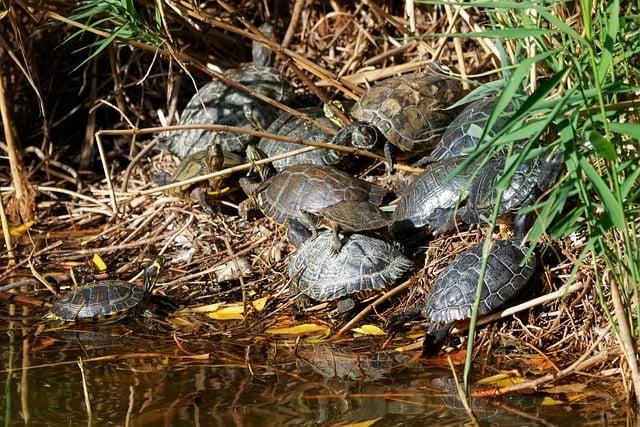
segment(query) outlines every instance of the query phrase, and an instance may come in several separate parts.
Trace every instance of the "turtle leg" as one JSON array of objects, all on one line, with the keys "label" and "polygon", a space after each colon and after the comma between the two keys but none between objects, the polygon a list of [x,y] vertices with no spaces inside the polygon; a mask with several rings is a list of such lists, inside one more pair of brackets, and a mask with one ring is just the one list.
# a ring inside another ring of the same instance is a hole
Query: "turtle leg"
[{"label": "turtle leg", "polygon": [[391,317],[389,321],[389,330],[395,332],[399,331],[403,329],[405,324],[410,321],[419,319],[425,316],[420,308],[416,308],[411,310],[400,313],[394,314]]},{"label": "turtle leg", "polygon": [[439,328],[435,328],[429,327],[425,333],[424,343],[423,341],[422,356],[424,357],[432,357],[437,355],[441,349],[444,343],[444,341],[449,334],[453,326],[453,322],[443,326]]},{"label": "turtle leg", "polygon": [[340,230],[340,226],[337,224],[333,224],[331,228],[332,232],[332,248],[335,252],[336,254],[339,253],[342,248],[343,244],[339,234]]},{"label": "turtle leg", "polygon": [[389,175],[393,170],[393,158],[395,154],[395,149],[393,145],[388,141],[386,141],[384,145],[385,167],[386,170]]},{"label": "turtle leg", "polygon": [[300,216],[298,219],[300,223],[301,223],[311,231],[311,238],[314,239],[317,237],[317,229],[315,221],[312,215],[312,214],[307,211],[302,211],[300,212]]},{"label": "turtle leg", "polygon": [[204,211],[208,214],[213,217],[217,216],[217,213],[213,206],[207,201],[207,195],[206,190],[200,188],[196,188],[192,191],[191,196],[197,200]]},{"label": "turtle leg", "polygon": [[353,299],[349,298],[343,298],[345,299],[340,299],[336,304],[336,310],[338,314],[342,314],[347,313],[352,310],[355,306],[355,303]]}]

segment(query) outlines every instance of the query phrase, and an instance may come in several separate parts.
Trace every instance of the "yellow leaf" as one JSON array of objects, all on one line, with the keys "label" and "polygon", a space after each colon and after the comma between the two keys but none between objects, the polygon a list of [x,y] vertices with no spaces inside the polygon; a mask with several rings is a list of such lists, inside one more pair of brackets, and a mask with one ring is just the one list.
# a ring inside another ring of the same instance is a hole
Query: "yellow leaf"
[{"label": "yellow leaf", "polygon": [[19,237],[23,235],[27,231],[36,223],[32,220],[20,225],[9,229],[11,237]]},{"label": "yellow leaf", "polygon": [[369,427],[371,426],[381,419],[383,417],[379,417],[377,418],[368,420],[355,423],[346,424],[341,427]]},{"label": "yellow leaf", "polygon": [[193,323],[183,317],[171,317],[167,319],[167,320],[174,325],[178,327],[188,327],[193,326]]},{"label": "yellow leaf", "polygon": [[208,317],[217,320],[242,320],[244,311],[242,303],[233,304],[219,307],[218,309],[210,313],[208,313]]},{"label": "yellow leaf", "polygon": [[547,396],[545,396],[542,401],[541,404],[541,405],[546,406],[551,406],[562,405],[565,403]]},{"label": "yellow leaf", "polygon": [[161,364],[167,366],[165,365],[169,365],[169,358],[167,357],[163,357],[161,360]]},{"label": "yellow leaf", "polygon": [[271,328],[266,330],[266,333],[270,334],[279,335],[294,335],[299,336],[303,335],[318,334],[328,335],[330,332],[330,328],[323,325],[313,324],[307,323],[309,324],[301,324],[289,327],[277,328]]},{"label": "yellow leaf", "polygon": [[481,379],[476,383],[480,384],[487,385],[492,385],[498,387],[506,387],[521,383],[525,381],[525,379],[521,377],[518,377],[508,373],[502,373]]},{"label": "yellow leaf", "polygon": [[269,295],[261,298],[257,299],[252,302],[253,306],[257,312],[262,312],[266,304],[269,299]]},{"label": "yellow leaf", "polygon": [[93,263],[99,271],[104,271],[108,268],[106,264],[98,254],[97,253],[93,255],[92,261]]},{"label": "yellow leaf", "polygon": [[354,332],[361,333],[361,334],[378,336],[382,335],[386,335],[386,332],[380,328],[374,325],[373,325],[368,324],[364,325],[360,328],[355,328],[351,330]]}]

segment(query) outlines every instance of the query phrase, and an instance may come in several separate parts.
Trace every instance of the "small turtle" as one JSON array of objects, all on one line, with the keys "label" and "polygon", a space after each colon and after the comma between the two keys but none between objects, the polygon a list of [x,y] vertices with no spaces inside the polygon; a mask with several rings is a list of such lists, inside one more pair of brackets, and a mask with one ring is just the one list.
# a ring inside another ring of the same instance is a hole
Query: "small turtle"
[{"label": "small turtle", "polygon": [[[559,150],[550,158],[545,154],[524,161],[515,171],[507,188],[503,194],[498,214],[500,216],[516,211],[522,207],[530,205],[556,182],[563,166],[563,153]],[[506,160],[503,155],[490,160],[481,170],[470,187],[467,205],[459,210],[460,218],[468,224],[478,223],[492,214],[497,199],[497,184],[504,171]]]},{"label": "small turtle", "polygon": [[[452,121],[431,153],[429,157],[435,161],[440,161],[448,158],[466,155],[478,144],[490,115],[497,101],[496,97],[489,97],[471,103]],[[502,129],[507,120],[507,117],[501,116],[494,125],[491,133],[495,133]]]},{"label": "small turtle", "polygon": [[261,184],[252,181],[244,177],[240,179],[240,185],[248,196],[257,201],[258,206],[266,215],[271,217],[277,222],[282,224],[292,217],[306,224],[310,230],[315,226],[309,223],[308,218],[303,212],[315,213],[322,209],[343,201],[367,201],[379,207],[386,192],[384,188],[354,177],[347,173],[330,166],[306,164],[289,166]]},{"label": "small turtle", "polygon": [[[389,214],[383,211],[377,206],[368,201],[343,201],[323,208],[312,214],[304,211],[302,213],[319,218],[320,222],[324,222],[331,227],[333,234],[333,249],[338,253],[342,247],[342,242],[339,236],[339,232],[361,232],[371,230],[380,229],[388,226],[391,219]],[[315,227],[311,230],[313,238],[317,233]],[[313,223],[313,217],[307,223]]]},{"label": "small turtle", "polygon": [[[439,351],[442,341],[448,334],[455,321],[470,318],[483,259],[482,244],[461,253],[440,273],[428,294],[426,304],[416,310],[399,315],[391,323],[396,325],[417,317],[425,318],[430,322],[425,339],[423,351],[423,355],[435,355]],[[518,246],[519,240],[510,240],[494,241],[487,263],[480,299],[479,314],[487,314],[504,305],[524,288],[532,276],[535,269],[535,256],[527,257],[527,250]]]},{"label": "small turtle", "polygon": [[459,202],[465,199],[470,180],[474,168],[470,165],[459,171],[466,159],[461,157],[446,159],[441,162],[429,164],[426,169],[403,193],[399,203],[393,215],[392,231],[396,234],[407,234],[425,226],[435,235],[442,234],[454,228],[455,209]]},{"label": "small turtle", "polygon": [[[279,135],[286,136],[295,137],[316,142],[326,142],[329,138],[322,130],[288,113],[284,112],[268,127],[267,132]],[[336,165],[343,157],[345,154],[334,150],[318,149],[290,157],[275,161],[272,163],[275,169],[279,171],[291,165],[298,164]],[[269,157],[304,148],[302,145],[275,140],[267,138],[263,138],[258,142],[258,147]],[[334,127],[333,121],[326,117],[322,109],[318,108],[308,108],[300,110],[310,117],[329,127]]]},{"label": "small turtle", "polygon": [[160,271],[164,263],[164,257],[159,257],[144,270],[144,283],[141,287],[128,282],[117,280],[109,280],[92,283],[67,293],[60,298],[43,318],[44,320],[68,323],[102,322],[104,323],[117,321],[130,314],[140,314],[147,303]]},{"label": "small turtle", "polygon": [[[160,185],[167,185],[167,184],[185,180],[220,170],[224,163],[224,154],[218,144],[213,144],[208,146],[207,150],[194,153],[185,157],[172,176],[165,172],[154,175],[154,180]],[[193,184],[189,184],[172,188],[167,190],[167,194],[179,197],[189,194],[192,199],[197,200],[204,211],[212,216],[216,215],[215,210],[207,200],[207,189],[210,188],[215,191],[219,190],[222,181],[220,177]]]},{"label": "small turtle", "polygon": [[340,143],[350,139],[354,146],[366,149],[373,148],[378,139],[378,132],[382,134],[386,140],[384,150],[388,170],[392,165],[392,145],[405,152],[418,153],[430,150],[436,142],[436,132],[447,125],[453,118],[453,113],[444,109],[455,103],[461,96],[462,92],[460,82],[432,74],[414,73],[389,78],[372,86],[351,109],[351,115],[357,122],[340,130],[331,142]]},{"label": "small turtle", "polygon": [[[219,80],[214,80],[201,87],[187,104],[182,112],[178,125],[215,124],[265,130],[278,115],[277,109],[254,98],[250,95],[231,87]],[[280,73],[277,69],[268,66],[268,62],[261,62],[270,60],[270,49],[254,41],[253,54],[254,64],[237,69],[225,71],[224,75],[229,79],[238,82],[260,94],[282,103],[288,103],[292,97],[291,85]],[[244,154],[245,147],[255,138],[245,134],[219,133],[203,129],[170,131],[159,139],[160,143],[182,159],[192,153],[202,151],[215,142],[219,142],[225,152],[235,152]],[[263,33],[270,35],[270,26],[260,26]]]},{"label": "small turtle", "polygon": [[[295,221],[290,221],[289,228],[290,242],[299,246],[290,259],[289,274],[292,280],[291,291],[292,296],[304,296],[319,301],[336,300],[347,296],[382,290],[393,283],[413,266],[413,262],[391,243],[383,239],[356,233],[346,236],[341,251],[337,254],[333,249],[333,237],[331,231],[320,231],[315,238],[298,237],[291,234],[308,232]],[[338,308],[343,312],[348,305],[348,300]]]}]

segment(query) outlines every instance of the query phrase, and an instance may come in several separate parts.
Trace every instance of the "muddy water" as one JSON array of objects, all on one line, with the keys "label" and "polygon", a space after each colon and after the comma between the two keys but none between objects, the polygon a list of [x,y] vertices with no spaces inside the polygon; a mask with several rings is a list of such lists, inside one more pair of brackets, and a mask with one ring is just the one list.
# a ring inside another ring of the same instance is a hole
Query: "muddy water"
[{"label": "muddy water", "polygon": [[[221,336],[203,337],[195,342],[180,342],[181,350],[170,334],[158,334],[134,325],[122,325],[45,332],[35,337],[21,322],[5,323],[0,337],[1,358],[0,413],[1,425],[68,426],[170,426],[193,425],[340,425],[377,420],[374,425],[458,425],[468,422],[467,415],[455,396],[449,372],[424,366],[401,354],[367,353],[371,342],[361,341],[357,349],[309,343],[294,347],[292,342],[262,341],[258,338],[231,341]],[[587,406],[543,405],[543,396],[535,394],[496,399],[476,399],[472,407],[482,425],[540,425],[617,424],[617,413],[585,412]],[[82,358],[86,388],[91,411],[87,412],[81,371],[77,361]]]}]

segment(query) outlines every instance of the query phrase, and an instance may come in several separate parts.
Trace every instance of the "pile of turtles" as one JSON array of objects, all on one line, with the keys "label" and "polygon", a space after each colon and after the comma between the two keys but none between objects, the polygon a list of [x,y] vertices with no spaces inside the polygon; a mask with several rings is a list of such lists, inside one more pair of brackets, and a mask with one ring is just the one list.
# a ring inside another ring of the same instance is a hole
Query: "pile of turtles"
[{"label": "pile of turtles", "polygon": [[[557,181],[563,161],[561,153],[546,153],[525,159],[517,169],[505,191],[497,192],[497,183],[506,167],[506,156],[499,152],[487,158],[469,155],[479,143],[496,100],[492,97],[469,103],[463,110],[449,108],[463,96],[459,81],[433,73],[413,73],[389,78],[373,85],[349,111],[354,123],[340,127],[317,107],[300,109],[308,116],[338,131],[331,139],[321,130],[288,112],[278,115],[275,108],[217,80],[202,87],[184,109],[179,124],[225,124],[303,139],[382,151],[389,174],[398,156],[423,158],[424,171],[409,185],[397,192],[401,197],[393,204],[386,188],[339,169],[345,153],[323,148],[274,161],[272,170],[259,174],[259,179],[244,177],[238,183],[250,198],[241,206],[244,214],[254,205],[276,222],[287,226],[290,243],[296,248],[289,261],[292,295],[302,306],[308,301],[338,301],[339,312],[348,312],[355,298],[393,286],[414,267],[415,247],[424,246],[428,237],[452,232],[458,223],[481,224],[497,210],[499,218],[508,218],[536,200]],[[298,149],[299,145],[244,134],[220,133],[203,130],[174,131],[160,138],[160,143],[183,161],[174,174],[158,176],[158,183],[176,182],[255,159],[248,152],[270,157]],[[422,307],[397,316],[392,322],[396,327],[419,315],[428,320],[425,353],[435,353],[454,321],[470,317],[483,262],[481,245],[460,253],[437,277]],[[522,245],[527,223],[526,216],[517,219],[515,238],[495,241],[488,256],[481,288],[479,314],[491,312],[509,301],[527,285],[535,269],[535,254]],[[283,104],[292,102],[292,85],[268,64],[260,44],[254,47],[254,64],[225,72],[225,76]],[[117,315],[144,300],[146,294],[122,290],[124,285],[106,282],[83,295],[87,311],[82,318],[99,318],[105,312]],[[206,212],[216,216],[216,209],[207,202],[207,189],[220,190],[220,179],[198,185],[175,187],[173,194],[194,194]],[[61,299],[54,317],[63,320],[77,320],[79,313],[73,310],[77,297]],[[506,120],[497,120],[491,132],[498,132]],[[152,283],[152,274],[148,273],[146,283]]]}]

